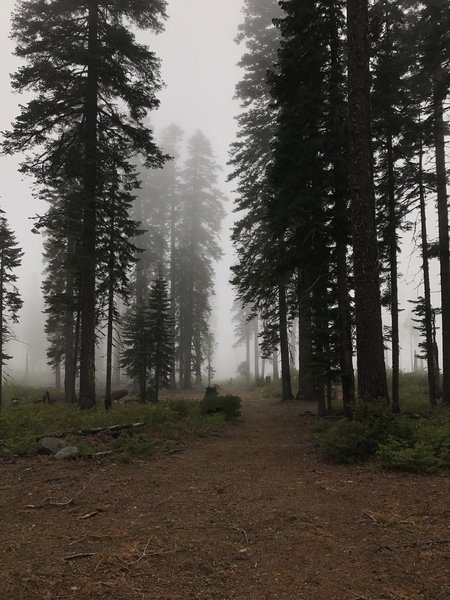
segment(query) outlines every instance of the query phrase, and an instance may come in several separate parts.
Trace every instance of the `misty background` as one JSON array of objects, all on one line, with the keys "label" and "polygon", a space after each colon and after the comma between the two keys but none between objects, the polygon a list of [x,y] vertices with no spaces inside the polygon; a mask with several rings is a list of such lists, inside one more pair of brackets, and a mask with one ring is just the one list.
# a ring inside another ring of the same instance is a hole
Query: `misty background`
[{"label": "misty background", "polygon": [[[235,377],[237,364],[243,359],[243,354],[233,349],[234,340],[231,311],[234,293],[229,284],[230,266],[234,261],[230,238],[230,228],[233,222],[233,186],[226,183],[228,150],[235,137],[236,128],[234,118],[240,109],[234,98],[234,87],[242,75],[237,65],[243,50],[233,42],[242,16],[242,0],[170,0],[168,4],[168,19],[165,32],[157,36],[140,32],[138,38],[157,52],[162,64],[162,78],[166,86],[159,95],[161,107],[150,115],[156,136],[168,125],[175,123],[184,130],[186,139],[199,129],[210,139],[217,161],[221,166],[220,186],[227,199],[225,206],[227,214],[222,231],[223,260],[217,265],[216,296],[212,300],[213,314],[212,325],[217,343],[214,364],[218,379]],[[29,377],[45,373],[45,382],[50,385],[54,379],[46,364],[46,346],[41,285],[42,259],[42,238],[31,233],[33,215],[42,214],[47,206],[34,198],[32,181],[19,173],[18,168],[21,157],[1,157],[0,205],[5,210],[9,223],[25,253],[19,275],[19,288],[23,296],[24,304],[16,331],[18,340],[11,345],[10,350],[14,357],[6,369],[21,380],[25,375],[27,356]],[[401,370],[412,370],[419,339],[418,332],[412,329],[410,301],[421,295],[420,255],[414,249],[415,227],[404,235],[407,242],[400,257],[400,303],[404,311],[400,314],[401,330]],[[13,55],[14,45],[9,38],[11,13],[16,0],[3,0],[0,4],[0,50],[2,58],[0,69],[1,101],[0,130],[7,129],[18,112],[18,106],[24,99],[11,92],[9,76],[18,66],[18,61]],[[435,260],[431,263],[433,299],[439,292],[438,265]],[[429,216],[431,240],[436,237],[436,214],[432,206]],[[385,315],[385,323],[389,324],[389,315]],[[387,355],[388,366],[392,362]]]}]

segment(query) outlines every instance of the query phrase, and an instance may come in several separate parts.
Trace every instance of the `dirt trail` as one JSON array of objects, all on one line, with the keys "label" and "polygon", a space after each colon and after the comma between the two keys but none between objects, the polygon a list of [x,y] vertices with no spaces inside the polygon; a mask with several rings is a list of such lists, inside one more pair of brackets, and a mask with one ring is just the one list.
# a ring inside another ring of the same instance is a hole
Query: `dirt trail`
[{"label": "dirt trail", "polygon": [[[299,416],[309,408],[294,402],[285,405],[262,399],[256,393],[245,398],[242,422],[226,429],[220,436],[196,441],[183,453],[141,461],[131,465],[49,462],[41,458],[0,465],[0,599],[5,600],[109,599],[182,600],[230,599],[251,600],[283,598],[313,600],[446,600],[450,599],[450,563],[449,474],[429,477],[384,474],[370,467],[331,466],[322,462],[310,432],[311,417]],[[29,509],[27,505],[43,503],[48,497],[68,505]]]}]

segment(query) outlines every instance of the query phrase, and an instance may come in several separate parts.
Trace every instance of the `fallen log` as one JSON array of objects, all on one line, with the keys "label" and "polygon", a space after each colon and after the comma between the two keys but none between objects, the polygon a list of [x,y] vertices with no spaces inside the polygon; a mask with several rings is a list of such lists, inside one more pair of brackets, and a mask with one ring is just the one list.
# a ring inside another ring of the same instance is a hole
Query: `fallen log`
[{"label": "fallen log", "polygon": [[95,435],[101,433],[113,433],[119,431],[130,429],[141,428],[145,426],[145,423],[129,423],[125,424],[122,424],[77,430],[73,430],[64,432],[58,432],[47,434],[41,435],[35,439],[39,440],[47,437],[60,438],[70,435],[77,435],[81,436],[90,435]]}]

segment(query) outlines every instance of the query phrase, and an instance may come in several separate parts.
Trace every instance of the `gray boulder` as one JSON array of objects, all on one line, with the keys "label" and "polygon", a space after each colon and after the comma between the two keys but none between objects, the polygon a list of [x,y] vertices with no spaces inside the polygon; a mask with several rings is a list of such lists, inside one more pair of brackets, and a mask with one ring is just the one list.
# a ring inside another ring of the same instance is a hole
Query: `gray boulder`
[{"label": "gray boulder", "polygon": [[64,448],[68,446],[68,443],[64,440],[60,438],[45,437],[40,439],[38,443],[38,451],[40,454],[55,455]]},{"label": "gray boulder", "polygon": [[56,453],[55,458],[56,459],[58,460],[74,458],[78,457],[79,453],[79,449],[77,447],[73,446],[66,446]]}]

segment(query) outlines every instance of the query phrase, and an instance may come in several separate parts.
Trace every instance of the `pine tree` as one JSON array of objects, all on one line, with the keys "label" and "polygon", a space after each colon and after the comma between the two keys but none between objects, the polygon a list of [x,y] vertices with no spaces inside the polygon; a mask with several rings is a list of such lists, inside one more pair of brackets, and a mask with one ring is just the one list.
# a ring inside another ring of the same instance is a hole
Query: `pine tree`
[{"label": "pine tree", "polygon": [[36,219],[33,231],[44,235],[44,277],[42,288],[45,303],[46,329],[49,344],[48,353],[48,363],[55,368],[58,361],[64,361],[64,380],[65,400],[70,403],[76,403],[76,393],[75,389],[79,350],[80,279],[80,270],[78,254],[81,233],[80,188],[74,181],[70,184],[60,181],[42,191],[39,197],[49,203],[49,208],[45,214]]},{"label": "pine tree", "polygon": [[352,220],[356,332],[357,344],[358,386],[360,401],[387,400],[388,396],[384,356],[379,273],[373,180],[373,159],[371,141],[370,84],[369,70],[368,0],[347,0],[347,24],[349,84],[350,177],[351,185],[351,216]]},{"label": "pine tree", "polygon": [[168,285],[161,272],[159,272],[153,281],[149,295],[148,304],[148,327],[150,334],[150,348],[149,363],[151,371],[151,379],[152,397],[153,401],[157,402],[159,397],[159,389],[168,387],[170,382],[170,376],[173,359],[173,326]]},{"label": "pine tree", "polygon": [[3,369],[5,364],[11,357],[6,352],[5,346],[10,340],[14,339],[14,334],[11,328],[11,325],[18,322],[18,313],[24,303],[15,284],[18,277],[15,271],[20,266],[23,253],[21,249],[18,245],[14,234],[9,227],[5,215],[4,211],[0,209],[0,409],[2,405],[2,390],[4,375]]},{"label": "pine tree", "polygon": [[390,0],[378,0],[373,7],[371,14],[371,23],[373,31],[373,87],[372,96],[374,148],[376,153],[375,177],[379,227],[381,235],[380,254],[382,266],[386,265],[387,275],[387,290],[385,301],[389,307],[391,315],[392,373],[392,407],[397,413],[400,409],[399,392],[400,359],[398,269],[399,237],[408,209],[408,205],[403,198],[404,183],[401,177],[400,162],[406,158],[411,150],[404,144],[404,133],[411,119],[410,108],[411,101],[406,83],[410,57],[404,45],[405,18],[402,10],[397,3]]},{"label": "pine tree", "polygon": [[181,201],[180,236],[177,251],[177,276],[178,286],[177,293],[179,309],[179,335],[180,383],[182,388],[189,389],[192,385],[192,372],[195,371],[197,382],[201,377],[201,365],[204,359],[202,348],[209,331],[208,323],[210,312],[209,298],[213,291],[213,263],[221,257],[221,250],[218,241],[224,211],[222,203],[223,196],[216,184],[218,168],[213,156],[210,143],[201,132],[197,132],[188,142],[188,157],[181,175],[181,185],[180,189]]},{"label": "pine tree", "polygon": [[97,204],[100,188],[100,165],[120,148],[123,161],[128,161],[132,154],[141,153],[149,165],[159,166],[164,159],[153,141],[151,131],[143,125],[148,112],[158,105],[155,94],[160,87],[157,58],[148,48],[137,43],[129,25],[160,31],[166,4],[164,0],[155,0],[149,4],[138,0],[126,2],[103,0],[75,0],[69,3],[64,0],[21,0],[13,17],[13,38],[17,41],[16,54],[27,62],[13,76],[13,86],[17,91],[32,90],[38,95],[24,106],[11,131],[5,135],[4,149],[10,153],[34,149],[34,153],[22,163],[22,171],[33,174],[39,183],[47,184],[57,176],[77,176],[81,178],[83,192],[82,201],[83,212],[81,243],[81,299],[80,406],[86,408],[95,404],[96,256],[97,233]]},{"label": "pine tree", "polygon": [[148,398],[149,360],[151,348],[151,335],[148,325],[148,307],[146,302],[144,302],[130,307],[123,319],[122,328],[122,341],[123,347],[121,357],[121,364],[127,376],[131,379],[137,380],[139,388],[139,396],[142,403],[146,402]]}]

